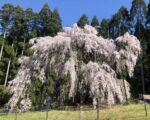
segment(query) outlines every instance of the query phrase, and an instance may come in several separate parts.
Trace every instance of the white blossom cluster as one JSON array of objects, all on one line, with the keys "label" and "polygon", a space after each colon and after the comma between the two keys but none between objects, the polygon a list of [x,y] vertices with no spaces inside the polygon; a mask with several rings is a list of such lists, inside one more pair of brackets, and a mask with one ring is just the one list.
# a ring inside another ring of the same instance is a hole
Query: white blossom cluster
[{"label": "white blossom cluster", "polygon": [[[93,27],[86,25],[84,29],[79,28],[75,23],[73,28],[69,27],[65,28],[64,32],[60,32],[56,37],[43,37],[35,38],[30,40],[30,44],[32,44],[31,50],[33,51],[33,55],[29,57],[21,57],[19,60],[21,66],[17,75],[9,84],[13,93],[13,95],[8,104],[12,110],[20,100],[25,104],[21,106],[23,110],[27,110],[31,104],[31,102],[28,98],[27,90],[30,85],[33,78],[41,80],[44,83],[46,80],[46,72],[51,72],[51,67],[54,66],[55,73],[57,73],[55,77],[59,79],[60,75],[70,75],[69,80],[66,87],[68,87],[69,91],[68,95],[70,98],[76,96],[78,89],[82,93],[89,92],[90,96],[93,100],[93,105],[96,106],[96,99],[98,98],[107,100],[108,104],[114,104],[116,101],[116,97],[121,103],[124,99],[124,90],[122,87],[122,79],[117,79],[117,74],[122,74],[122,71],[126,70],[129,76],[132,77],[134,70],[135,65],[141,50],[140,43],[137,38],[127,33],[120,37],[115,40],[110,39],[106,39],[97,36],[97,31]],[[130,95],[130,91],[129,84],[125,81],[126,91],[129,99]],[[89,91],[86,91],[85,86],[89,86]],[[78,77],[81,75],[83,77]]]}]

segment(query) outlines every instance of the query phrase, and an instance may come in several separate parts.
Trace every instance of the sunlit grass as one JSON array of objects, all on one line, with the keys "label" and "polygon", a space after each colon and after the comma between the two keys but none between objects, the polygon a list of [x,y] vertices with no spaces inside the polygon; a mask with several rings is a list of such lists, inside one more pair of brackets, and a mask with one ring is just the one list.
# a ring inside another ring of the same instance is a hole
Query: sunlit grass
[{"label": "sunlit grass", "polygon": [[[100,120],[150,120],[150,105],[147,105],[148,111],[148,117],[145,117],[145,113],[143,104],[131,104],[129,105],[121,105],[115,106],[109,109],[105,109],[100,111]],[[49,111],[48,116],[48,120],[79,120],[79,111]],[[17,119],[18,120],[46,120],[46,112],[26,112],[28,113],[24,113],[18,114]],[[96,111],[94,110],[90,111],[82,111],[82,113],[81,120],[96,120]],[[10,114],[12,115],[0,115],[0,120],[15,120],[15,114]]]}]

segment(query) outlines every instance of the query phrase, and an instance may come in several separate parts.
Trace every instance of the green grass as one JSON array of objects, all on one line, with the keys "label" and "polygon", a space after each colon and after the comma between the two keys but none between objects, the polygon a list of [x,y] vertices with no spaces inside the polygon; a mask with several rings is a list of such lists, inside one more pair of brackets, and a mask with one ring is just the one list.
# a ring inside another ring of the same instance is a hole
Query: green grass
[{"label": "green grass", "polygon": [[[114,107],[110,109],[101,110],[100,113],[100,120],[150,120],[150,105],[147,105],[148,111],[148,117],[145,117],[144,107],[143,104],[131,104],[129,105],[125,105],[123,106],[119,105]],[[50,111],[48,114],[48,120],[79,120],[79,111]],[[18,113],[17,120],[46,120],[46,112],[26,112],[28,113],[23,113],[19,114]],[[83,111],[82,114],[81,120],[96,120],[96,111],[92,110],[94,111]],[[9,115],[0,115],[0,120],[15,120],[15,115],[13,114]]]}]

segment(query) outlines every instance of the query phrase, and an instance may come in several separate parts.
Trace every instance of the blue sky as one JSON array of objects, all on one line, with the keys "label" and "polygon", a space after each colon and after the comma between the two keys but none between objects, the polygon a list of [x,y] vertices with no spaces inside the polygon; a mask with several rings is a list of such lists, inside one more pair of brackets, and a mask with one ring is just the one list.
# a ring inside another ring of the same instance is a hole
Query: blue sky
[{"label": "blue sky", "polygon": [[[70,26],[76,22],[84,12],[85,13],[88,15],[89,19],[90,21],[95,14],[99,19],[100,20],[105,17],[106,18],[110,18],[114,13],[118,11],[119,8],[123,5],[129,9],[130,9],[132,2],[132,0],[47,0],[49,4],[51,9],[53,10],[56,6],[58,8],[62,19],[63,25],[64,26]],[[0,7],[1,7],[6,3],[11,3],[15,5],[19,5],[23,7],[24,9],[29,8],[27,7],[33,8],[34,11],[39,12],[43,6],[46,1],[46,0],[0,0]],[[147,4],[150,0],[145,0],[145,1]]]}]

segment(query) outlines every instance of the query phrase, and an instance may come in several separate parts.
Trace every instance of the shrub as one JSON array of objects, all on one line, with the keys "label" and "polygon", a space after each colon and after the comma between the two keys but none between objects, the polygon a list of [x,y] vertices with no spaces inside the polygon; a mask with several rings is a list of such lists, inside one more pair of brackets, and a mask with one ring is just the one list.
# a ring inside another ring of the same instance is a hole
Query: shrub
[{"label": "shrub", "polygon": [[10,89],[4,86],[5,85],[0,85],[0,106],[2,106],[7,103],[11,96],[11,94]]}]

